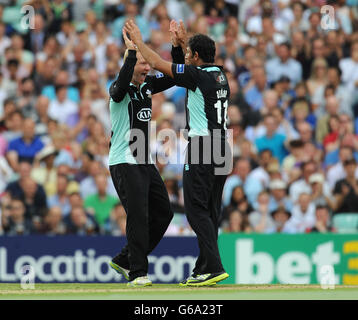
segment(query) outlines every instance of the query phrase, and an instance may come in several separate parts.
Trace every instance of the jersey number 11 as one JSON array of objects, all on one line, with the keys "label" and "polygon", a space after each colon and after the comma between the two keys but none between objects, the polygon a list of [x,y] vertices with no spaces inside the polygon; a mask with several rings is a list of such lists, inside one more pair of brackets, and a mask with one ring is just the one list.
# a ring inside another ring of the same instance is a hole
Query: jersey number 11
[{"label": "jersey number 11", "polygon": [[[221,100],[218,100],[214,105],[214,106],[217,110],[217,122],[221,125],[223,125],[223,127],[226,131],[227,127],[227,116],[228,100],[225,100],[224,104]],[[224,121],[222,124],[222,108],[224,108]]]}]

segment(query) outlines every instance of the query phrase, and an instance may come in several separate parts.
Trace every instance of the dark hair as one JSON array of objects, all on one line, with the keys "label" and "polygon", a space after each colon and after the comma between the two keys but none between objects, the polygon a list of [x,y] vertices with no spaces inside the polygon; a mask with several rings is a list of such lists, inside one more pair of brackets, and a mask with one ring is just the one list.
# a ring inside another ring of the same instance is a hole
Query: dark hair
[{"label": "dark hair", "polygon": [[18,67],[19,65],[19,60],[17,59],[9,59],[7,63],[7,65],[8,67],[13,66]]},{"label": "dark hair", "polygon": [[56,93],[60,90],[64,88],[67,88],[67,86],[63,85],[55,85],[55,91]]},{"label": "dark hair", "polygon": [[326,210],[329,212],[330,212],[330,208],[326,205],[317,205],[316,207],[316,211],[319,210],[325,209]]},{"label": "dark hair", "polygon": [[290,42],[287,41],[279,44],[280,48],[282,46],[284,46],[289,50],[291,49],[291,45]]},{"label": "dark hair", "polygon": [[269,152],[272,157],[272,154],[273,156],[272,151],[273,150],[267,148],[263,149],[259,152],[259,154],[260,158],[263,154],[268,152],[268,154]]},{"label": "dark hair", "polygon": [[304,145],[303,141],[299,139],[295,139],[297,140],[291,140],[289,144],[290,148],[302,148]]},{"label": "dark hair", "polygon": [[198,53],[199,57],[206,63],[213,63],[215,59],[215,55],[216,51],[215,43],[211,38],[206,35],[202,34],[196,34],[189,39],[189,46],[192,52],[192,54]]}]

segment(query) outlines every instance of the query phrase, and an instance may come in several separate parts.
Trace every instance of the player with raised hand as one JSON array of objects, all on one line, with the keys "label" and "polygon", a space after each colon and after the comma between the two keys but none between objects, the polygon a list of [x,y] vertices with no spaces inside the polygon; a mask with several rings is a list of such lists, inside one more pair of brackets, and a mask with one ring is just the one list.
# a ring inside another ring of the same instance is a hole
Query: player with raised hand
[{"label": "player with raised hand", "polygon": [[[127,49],[124,56],[124,63],[117,78],[112,84],[109,90],[110,96],[110,114],[112,129],[111,141],[109,155],[109,166],[112,179],[119,197],[127,213],[127,222],[126,229],[127,245],[110,262],[110,266],[117,272],[123,274],[128,281],[128,286],[136,287],[152,285],[152,281],[148,277],[148,255],[156,246],[162,238],[173,216],[167,191],[163,181],[151,158],[150,145],[151,95],[168,89],[174,85],[174,80],[162,74],[154,76],[147,75],[151,68],[123,29],[123,38]],[[182,49],[173,42],[172,53],[173,61],[182,62],[184,58]],[[176,24],[173,20],[171,29]]]},{"label": "player with raised hand", "polygon": [[178,43],[186,49],[185,64],[172,63],[164,60],[143,42],[140,31],[132,19],[126,23],[124,28],[129,34],[132,41],[137,45],[138,49],[151,67],[171,77],[177,85],[187,88],[186,113],[189,145],[187,149],[186,160],[183,173],[184,200],[187,217],[192,228],[197,235],[200,253],[191,276],[179,285],[186,286],[210,286],[229,277],[222,265],[217,242],[222,193],[226,178],[232,167],[232,154],[226,136],[227,109],[230,90],[227,79],[222,67],[214,64],[215,54],[215,42],[208,36],[201,34],[193,35],[186,44],[186,33],[182,21],[174,32]]}]

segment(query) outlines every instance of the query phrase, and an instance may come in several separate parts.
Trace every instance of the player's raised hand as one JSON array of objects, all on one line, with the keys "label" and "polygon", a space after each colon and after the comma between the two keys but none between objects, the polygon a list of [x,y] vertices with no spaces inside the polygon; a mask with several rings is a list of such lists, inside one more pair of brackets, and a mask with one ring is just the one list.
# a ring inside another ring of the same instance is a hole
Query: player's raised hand
[{"label": "player's raised hand", "polygon": [[135,45],[137,45],[143,41],[141,33],[138,27],[134,22],[133,20],[130,20],[125,23],[124,30],[129,34],[131,39]]},{"label": "player's raised hand", "polygon": [[179,45],[180,45],[185,49],[186,49],[187,41],[187,34],[185,26],[183,21],[181,19],[179,22],[179,25],[176,32],[176,37]]},{"label": "player's raised hand", "polygon": [[128,38],[127,33],[125,30],[125,28],[123,28],[122,31],[123,38],[126,46],[127,48],[127,49],[131,50],[135,50],[137,49],[135,43],[134,45],[133,41]]},{"label": "player's raised hand", "polygon": [[176,21],[175,20],[171,20],[170,22],[169,33],[170,31],[171,41],[172,45],[175,47],[179,45],[177,37],[178,31],[178,26]]}]

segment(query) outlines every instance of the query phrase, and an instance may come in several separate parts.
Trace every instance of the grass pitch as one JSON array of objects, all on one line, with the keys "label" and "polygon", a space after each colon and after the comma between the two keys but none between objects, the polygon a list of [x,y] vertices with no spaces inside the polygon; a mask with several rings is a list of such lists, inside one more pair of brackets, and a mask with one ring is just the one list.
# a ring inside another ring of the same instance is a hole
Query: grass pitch
[{"label": "grass pitch", "polygon": [[68,300],[358,300],[358,286],[346,286],[338,285],[333,289],[323,289],[318,285],[218,285],[211,287],[202,288],[180,287],[176,284],[165,285],[163,284],[155,284],[151,287],[139,288],[127,288],[125,283],[99,284],[70,283],[62,284],[35,284],[35,289],[23,290],[19,284],[11,284],[0,284],[0,300]]}]

